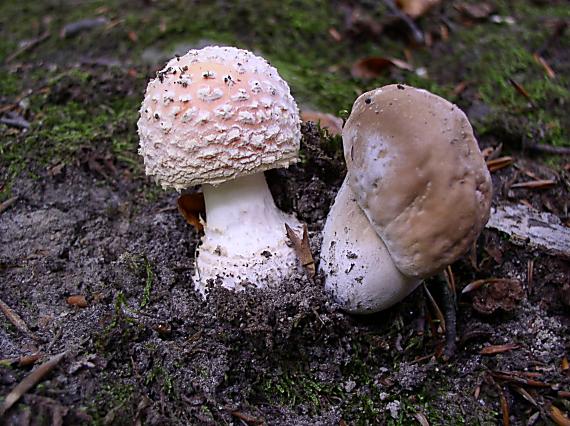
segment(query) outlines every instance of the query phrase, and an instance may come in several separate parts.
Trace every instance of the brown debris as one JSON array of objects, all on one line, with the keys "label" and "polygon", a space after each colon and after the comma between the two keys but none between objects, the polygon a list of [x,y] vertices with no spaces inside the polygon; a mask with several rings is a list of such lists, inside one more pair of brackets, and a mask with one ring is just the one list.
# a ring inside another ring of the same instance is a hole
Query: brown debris
[{"label": "brown debris", "polygon": [[482,314],[489,315],[497,311],[510,312],[514,310],[525,296],[522,284],[519,280],[513,279],[489,279],[487,280],[479,280],[472,283],[465,287],[462,294],[476,290],[478,291],[473,295],[473,306],[474,310]]},{"label": "brown debris", "polygon": [[461,3],[455,6],[456,9],[466,17],[475,20],[484,20],[490,16],[494,11],[494,7],[492,4],[484,2],[479,2],[475,3]]},{"label": "brown debris", "polygon": [[556,75],[554,71],[549,65],[544,58],[537,53],[534,53],[533,56],[534,60],[540,65],[542,66],[546,74],[549,79],[553,79],[557,76]]},{"label": "brown debris", "polygon": [[306,122],[310,121],[320,125],[320,127],[327,130],[330,135],[334,136],[343,134],[342,133],[343,122],[342,119],[331,114],[312,110],[302,110],[300,114],[302,120]]},{"label": "brown debris", "polygon": [[410,71],[413,71],[413,66],[406,62],[395,58],[374,56],[360,59],[354,63],[351,69],[351,74],[354,78],[365,79],[373,79],[378,77],[390,68],[394,66],[398,68]]},{"label": "brown debris", "polygon": [[237,410],[231,411],[231,415],[242,421],[248,425],[253,426],[263,425],[265,424],[264,420],[250,415]]},{"label": "brown debris", "polygon": [[42,380],[41,379],[56,367],[59,363],[67,354],[67,352],[63,352],[50,358],[50,359],[42,364],[23,379],[5,398],[0,408],[0,418],[29,390]]},{"label": "brown debris", "polygon": [[66,301],[69,305],[74,306],[81,308],[85,308],[89,305],[84,295],[72,295],[67,298]]},{"label": "brown debris", "polygon": [[285,223],[286,232],[293,245],[293,247],[299,259],[301,264],[307,272],[308,276],[312,279],[315,275],[316,270],[314,260],[310,248],[308,237],[308,229],[306,224],[303,224],[303,234],[301,240],[289,225]]},{"label": "brown debris", "polygon": [[195,227],[198,232],[203,232],[203,225],[200,220],[200,217],[205,217],[206,208],[203,193],[198,192],[191,194],[183,194],[177,198],[177,207],[179,212],[185,219],[187,223]]},{"label": "brown debris", "polygon": [[421,426],[430,426],[430,424],[428,420],[424,414],[420,412],[416,412],[413,416],[418,422]]},{"label": "brown debris", "polygon": [[521,348],[518,344],[508,343],[510,344],[496,345],[492,345],[484,347],[479,353],[482,355],[493,355],[510,351]]},{"label": "brown debris", "polygon": [[508,80],[510,84],[514,87],[516,91],[532,103],[532,100],[530,95],[522,85],[514,80],[513,78],[509,78]]},{"label": "brown debris", "polygon": [[109,24],[109,20],[104,17],[98,17],[96,18],[90,18],[81,20],[67,24],[61,29],[60,34],[60,38],[69,38],[75,36],[81,32],[86,31],[102,26]]},{"label": "brown debris", "polygon": [[412,18],[416,19],[427,13],[430,9],[439,4],[441,0],[396,0],[397,6],[405,13]]},{"label": "brown debris", "polygon": [[40,352],[30,355],[24,355],[17,358],[4,359],[0,360],[0,365],[6,364],[9,365],[16,365],[19,367],[24,367],[32,365],[43,356]]},{"label": "brown debris", "polygon": [[486,161],[486,163],[488,168],[491,173],[509,166],[513,164],[514,161],[512,157],[508,156],[498,158]]},{"label": "brown debris", "polygon": [[49,38],[51,34],[47,31],[38,37],[28,41],[21,47],[5,59],[5,63],[9,63],[22,54],[33,49],[43,42]]},{"label": "brown debris", "polygon": [[559,426],[570,426],[570,419],[559,409],[556,406],[552,405],[550,407],[549,414],[552,420]]},{"label": "brown debris", "polygon": [[496,384],[496,388],[499,395],[501,409],[502,415],[502,420],[503,426],[508,426],[510,425],[510,421],[509,406],[503,390],[501,386]]},{"label": "brown debris", "polygon": [[18,196],[15,196],[8,199],[1,203],[0,204],[0,214],[1,214],[7,210],[15,204],[19,198]]},{"label": "brown debris", "polygon": [[526,182],[521,182],[511,185],[511,188],[538,189],[547,189],[551,188],[556,185],[556,180],[546,179],[544,180],[538,180]]},{"label": "brown debris", "polygon": [[441,331],[445,332],[446,329],[446,325],[445,318],[442,312],[431,293],[425,284],[423,284],[424,291],[427,296],[434,311],[436,317],[440,323]]},{"label": "brown debris", "polygon": [[547,383],[532,379],[527,379],[519,376],[520,373],[513,372],[497,371],[492,371],[491,374],[493,378],[499,380],[504,381],[510,384],[511,383],[533,387],[542,388],[553,388],[553,385]]},{"label": "brown debris", "polygon": [[19,331],[35,340],[40,340],[28,327],[24,320],[11,308],[4,302],[0,298],[0,310],[6,317],[16,328]]}]

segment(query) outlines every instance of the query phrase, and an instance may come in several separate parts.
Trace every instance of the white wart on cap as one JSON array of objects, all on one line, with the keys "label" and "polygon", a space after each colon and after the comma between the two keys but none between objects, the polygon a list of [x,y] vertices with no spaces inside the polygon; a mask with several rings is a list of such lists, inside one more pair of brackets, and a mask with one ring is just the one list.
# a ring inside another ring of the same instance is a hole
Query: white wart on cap
[{"label": "white wart on cap", "polygon": [[[402,85],[390,85],[361,95],[357,100],[343,130],[344,153],[347,164],[347,182],[359,206],[368,219],[371,229],[381,238],[394,264],[404,276],[420,280],[439,271],[465,253],[475,240],[488,219],[492,192],[490,176],[467,118],[458,107],[443,99],[426,91]],[[323,246],[325,275],[329,257],[330,247]],[[378,283],[379,291],[390,283]]]},{"label": "white wart on cap", "polygon": [[285,223],[297,230],[301,229],[300,223],[292,216],[279,211],[275,205],[262,172],[274,168],[286,167],[297,161],[300,141],[300,122],[298,109],[287,84],[267,61],[247,51],[231,47],[212,46],[199,50],[191,50],[184,56],[173,58],[149,83],[138,121],[140,144],[139,152],[144,158],[146,172],[165,188],[183,189],[202,184],[205,199],[207,220],[196,262],[195,287],[204,294],[207,282],[220,279],[223,286],[239,290],[246,285],[261,287],[277,283],[297,268],[297,261],[293,249],[287,245]]},{"label": "white wart on cap", "polygon": [[199,50],[191,50],[186,55],[172,59],[149,84],[140,111],[138,125],[140,140],[140,153],[144,158],[147,175],[153,176],[162,187],[179,190],[204,183],[216,184],[242,176],[260,172],[274,168],[285,167],[297,161],[300,137],[300,123],[298,109],[287,84],[267,61],[247,51],[231,47],[212,46]]}]

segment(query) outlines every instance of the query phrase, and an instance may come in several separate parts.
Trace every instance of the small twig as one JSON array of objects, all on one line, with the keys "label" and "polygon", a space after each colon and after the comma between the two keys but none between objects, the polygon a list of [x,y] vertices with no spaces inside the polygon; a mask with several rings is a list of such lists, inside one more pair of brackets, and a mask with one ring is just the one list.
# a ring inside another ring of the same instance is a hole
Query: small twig
[{"label": "small twig", "polygon": [[105,25],[109,23],[108,19],[104,17],[98,17],[91,19],[85,19],[65,25],[62,29],[60,33],[60,38],[68,38],[74,36],[83,31],[90,30],[97,27]]},{"label": "small twig", "polygon": [[1,117],[0,119],[0,123],[5,124],[12,127],[23,129],[29,129],[30,125],[30,123],[22,117],[17,116],[15,117]]},{"label": "small twig", "polygon": [[0,204],[0,214],[1,214],[7,210],[15,204],[19,198],[18,196],[15,196],[8,199],[1,203]]},{"label": "small twig", "polygon": [[9,63],[10,62],[23,53],[27,51],[31,50],[49,38],[51,34],[47,31],[36,38],[29,41],[23,46],[6,58],[5,63]]},{"label": "small twig", "polygon": [[22,333],[29,336],[35,340],[39,340],[39,338],[29,329],[27,325],[21,317],[11,308],[4,302],[0,298],[0,309],[6,317],[16,328],[18,330]]},{"label": "small twig", "polygon": [[435,312],[436,317],[440,321],[440,325],[442,330],[445,331],[446,327],[446,325],[445,318],[442,312],[431,293],[425,284],[423,284],[424,291],[428,298]]},{"label": "small twig", "polygon": [[450,287],[445,280],[438,279],[440,284],[445,322],[445,336],[446,340],[444,354],[444,359],[448,360],[452,358],[456,351],[457,324],[456,311],[456,296],[454,292],[452,292]]},{"label": "small twig", "polygon": [[46,375],[56,367],[59,363],[67,354],[67,352],[63,352],[50,358],[50,359],[41,365],[27,376],[8,394],[0,407],[0,417],[2,417],[23,395],[37,384]]},{"label": "small twig", "polygon": [[521,182],[513,184],[509,187],[511,188],[540,189],[547,189],[552,187],[556,185],[556,181],[554,180],[549,179],[547,180],[538,180],[527,182]]},{"label": "small twig", "polygon": [[384,0],[384,3],[391,13],[401,20],[407,26],[411,33],[413,38],[414,42],[418,44],[424,44],[425,40],[423,32],[419,28],[416,24],[413,19],[412,19],[398,8],[393,0]]},{"label": "small twig", "polygon": [[560,155],[567,156],[565,155],[570,155],[570,147],[561,147],[544,144],[524,143],[523,149],[536,152],[549,154]]},{"label": "small twig", "polygon": [[534,108],[534,104],[532,99],[530,95],[523,86],[512,78],[509,78],[508,80],[510,84],[514,87],[517,92],[528,100]]}]

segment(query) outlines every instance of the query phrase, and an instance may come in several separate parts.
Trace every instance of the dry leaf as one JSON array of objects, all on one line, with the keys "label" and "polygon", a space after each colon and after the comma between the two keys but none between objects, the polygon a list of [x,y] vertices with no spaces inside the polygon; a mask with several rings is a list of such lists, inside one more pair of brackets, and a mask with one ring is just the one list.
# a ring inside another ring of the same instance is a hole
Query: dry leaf
[{"label": "dry leaf", "polygon": [[73,295],[73,296],[69,296],[66,300],[66,301],[69,305],[76,306],[80,308],[84,308],[88,306],[88,303],[84,295]]},{"label": "dry leaf", "polygon": [[310,121],[319,124],[321,128],[326,128],[330,135],[336,136],[342,133],[343,120],[331,114],[321,112],[317,111],[308,110],[304,110],[300,113],[302,121]]},{"label": "dry leaf", "polygon": [[506,352],[520,348],[521,347],[517,344],[509,343],[510,344],[498,345],[493,345],[487,346],[480,351],[481,356],[482,355],[493,355]]},{"label": "dry leaf", "polygon": [[200,220],[200,216],[205,217],[205,211],[206,211],[203,193],[194,193],[192,194],[183,194],[177,198],[177,204],[178,210],[188,223],[196,228],[198,232],[203,232],[203,226]]},{"label": "dry leaf", "polygon": [[291,241],[294,249],[302,265],[306,270],[310,278],[313,278],[315,274],[315,266],[313,257],[310,248],[308,237],[308,231],[306,223],[303,226],[303,232],[302,239],[300,239],[291,227],[287,224],[285,224],[287,235]]},{"label": "dry leaf", "polygon": [[415,19],[423,15],[433,7],[439,4],[442,0],[397,0],[396,3],[399,8],[408,15],[412,18]]},{"label": "dry leaf", "polygon": [[392,66],[410,71],[414,70],[413,66],[406,62],[398,59],[386,57],[368,57],[361,59],[354,63],[351,70],[351,74],[354,78],[367,79],[371,79],[376,78]]}]

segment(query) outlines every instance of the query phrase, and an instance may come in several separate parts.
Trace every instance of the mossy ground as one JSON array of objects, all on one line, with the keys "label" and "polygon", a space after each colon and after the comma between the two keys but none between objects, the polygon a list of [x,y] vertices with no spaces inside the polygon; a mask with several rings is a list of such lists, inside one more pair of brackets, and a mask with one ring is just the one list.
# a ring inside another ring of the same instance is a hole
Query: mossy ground
[{"label": "mossy ground", "polygon": [[[408,39],[402,27],[394,24],[382,2],[360,2],[365,13],[388,29],[374,36],[364,30],[346,29],[351,6],[337,1],[294,1],[186,2],[172,1],[98,1],[66,3],[4,1],[0,10],[0,108],[9,105],[31,123],[26,132],[0,124],[0,202],[14,195],[13,186],[23,182],[37,189],[54,184],[53,193],[62,194],[50,173],[60,165],[94,173],[108,198],[120,195],[120,202],[131,205],[127,214],[115,200],[101,212],[95,202],[90,205],[113,227],[113,212],[139,222],[140,227],[120,243],[128,246],[129,238],[137,240],[131,259],[121,258],[128,266],[122,269],[117,258],[107,262],[96,283],[89,274],[78,288],[58,287],[60,296],[74,290],[104,293],[95,331],[83,331],[95,340],[89,348],[107,363],[96,367],[97,374],[83,373],[81,380],[94,382],[96,390],[86,387],[81,391],[92,399],[76,404],[95,423],[128,422],[147,409],[145,397],[158,414],[151,418],[157,423],[165,420],[226,422],[229,416],[220,405],[235,402],[270,419],[297,418],[313,419],[330,412],[354,424],[410,424],[419,411],[433,424],[486,423],[499,418],[496,401],[482,407],[468,395],[454,395],[478,383],[461,384],[463,374],[470,378],[484,373],[474,367],[463,373],[458,366],[430,359],[422,379],[401,387],[393,377],[410,380],[403,369],[438,348],[439,333],[414,334],[414,321],[419,295],[406,306],[368,320],[347,320],[315,297],[316,308],[303,310],[294,300],[272,312],[251,309],[258,296],[220,296],[218,317],[213,320],[198,300],[183,292],[189,273],[172,271],[173,260],[190,259],[195,238],[181,253],[152,248],[151,241],[162,236],[150,229],[158,210],[170,207],[159,189],[144,180],[137,150],[136,119],[147,80],[163,64],[142,59],[151,48],[168,56],[180,44],[223,43],[250,49],[267,57],[289,83],[299,104],[345,117],[357,95],[365,91],[395,81],[425,88],[456,102],[469,112],[474,103],[485,108],[473,121],[477,134],[494,145],[504,141],[504,150],[517,152],[525,141],[569,147],[570,66],[568,37],[561,37],[547,44],[558,21],[570,18],[565,2],[494,1],[497,16],[513,16],[514,24],[496,24],[489,21],[465,24],[451,0],[419,21],[426,33],[440,34],[442,24],[452,22],[449,40],[435,39],[433,46],[411,48],[411,61],[416,68],[425,68],[425,75],[393,68],[367,82],[351,76],[351,66],[360,57],[375,56],[403,58]],[[58,31],[69,22],[105,15],[109,22],[71,38],[61,39]],[[51,37],[5,64],[4,60],[19,48],[20,41],[35,38],[48,30]],[[187,320],[169,294],[173,289],[188,299],[198,323]],[[260,315],[278,315],[285,325],[276,326],[264,317],[261,324],[274,331],[263,334],[249,310]],[[549,79],[532,54],[548,44],[543,56],[557,74]],[[328,360],[322,348],[338,351],[330,369],[322,372],[314,363]],[[460,267],[465,282],[479,275],[463,263]],[[339,179],[318,176],[332,194]],[[91,218],[88,208],[75,225],[83,233],[83,224]],[[310,167],[316,159],[302,151],[303,166]],[[517,92],[510,79],[525,87],[529,99]],[[16,284],[11,282],[12,292],[1,295],[15,303]],[[222,302],[224,297],[241,305],[233,311]],[[8,322],[1,323],[7,335],[18,335]],[[181,231],[168,230],[176,241],[185,241]],[[37,316],[36,307],[22,303],[21,308]],[[393,401],[399,408],[393,417],[386,407]],[[135,195],[125,195],[124,181],[134,188]],[[156,316],[175,329],[172,333],[162,322],[148,322]],[[331,28],[342,34],[340,42],[331,37]],[[211,359],[199,359],[201,351],[210,351]],[[196,403],[190,415],[180,407]],[[29,195],[38,209],[44,202]],[[311,140],[324,144],[321,132]],[[143,215],[146,209],[155,209],[152,218]],[[476,346],[466,359],[477,359]],[[196,329],[205,324],[211,325],[211,331]],[[463,92],[454,90],[462,83],[467,83]],[[168,309],[157,306],[158,301],[168,304]],[[403,343],[402,351],[396,349],[396,341]],[[317,234],[317,222],[309,224]],[[61,203],[70,210],[73,202]],[[252,355],[244,360],[243,351]]]}]

